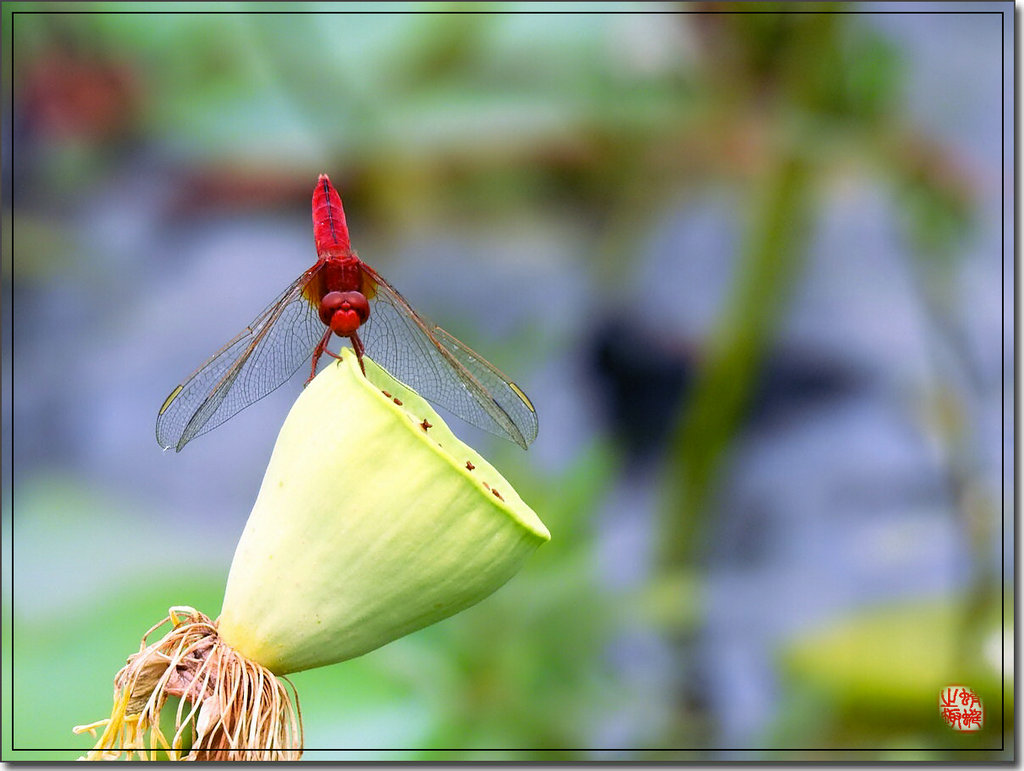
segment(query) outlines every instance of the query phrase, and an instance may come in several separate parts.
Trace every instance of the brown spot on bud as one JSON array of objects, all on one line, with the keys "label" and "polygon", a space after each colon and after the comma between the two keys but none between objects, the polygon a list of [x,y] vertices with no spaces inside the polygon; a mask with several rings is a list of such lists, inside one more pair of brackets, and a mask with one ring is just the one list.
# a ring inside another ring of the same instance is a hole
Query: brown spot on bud
[{"label": "brown spot on bud", "polygon": [[382,390],[381,392],[388,398],[392,398],[392,395],[386,391]]},{"label": "brown spot on bud", "polygon": [[393,398],[393,401],[396,405],[401,406],[402,406],[403,402],[397,398]]},{"label": "brown spot on bud", "polygon": [[496,489],[491,489],[492,493],[500,500],[504,501],[503,497],[501,495]]},{"label": "brown spot on bud", "polygon": [[474,470],[475,466],[471,462],[467,461],[466,464],[466,468],[471,471]]},{"label": "brown spot on bud", "polygon": [[420,426],[425,432],[430,428],[433,426],[431,425],[427,419],[424,419]]}]

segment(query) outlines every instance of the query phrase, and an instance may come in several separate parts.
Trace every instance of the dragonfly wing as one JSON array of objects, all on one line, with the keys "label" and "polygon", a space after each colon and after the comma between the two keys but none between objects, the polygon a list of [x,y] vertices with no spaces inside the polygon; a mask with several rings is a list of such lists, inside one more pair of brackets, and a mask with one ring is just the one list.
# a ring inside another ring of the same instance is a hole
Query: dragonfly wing
[{"label": "dragonfly wing", "polygon": [[362,270],[376,287],[369,318],[359,332],[367,354],[395,377],[431,401],[447,409],[468,423],[513,441],[525,449],[536,437],[538,428],[536,412],[523,391],[492,365],[443,329],[431,324],[416,313],[399,293],[370,267],[362,264]]},{"label": "dragonfly wing", "polygon": [[226,345],[172,392],[161,407],[156,424],[157,442],[165,449],[172,447],[179,451],[192,439],[212,429],[285,383],[303,363],[309,360],[325,329],[315,308],[302,292],[323,265],[318,263],[300,276],[240,334]]},{"label": "dragonfly wing", "polygon": [[523,447],[535,441],[538,431],[538,420],[534,406],[523,390],[489,362],[441,327],[434,326],[432,330],[435,339],[485,388],[491,399],[511,421],[519,433],[519,437],[512,438]]}]

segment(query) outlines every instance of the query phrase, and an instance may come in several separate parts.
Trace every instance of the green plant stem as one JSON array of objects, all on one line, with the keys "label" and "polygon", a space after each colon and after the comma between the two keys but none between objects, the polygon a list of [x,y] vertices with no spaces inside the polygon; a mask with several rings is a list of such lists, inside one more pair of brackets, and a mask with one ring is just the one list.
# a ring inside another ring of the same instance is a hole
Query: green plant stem
[{"label": "green plant stem", "polygon": [[766,170],[760,192],[755,194],[754,214],[736,271],[731,294],[695,385],[689,406],[674,431],[670,449],[664,501],[665,523],[662,560],[665,567],[684,567],[701,548],[701,515],[736,431],[746,411],[763,360],[773,340],[792,288],[803,267],[807,225],[811,218],[809,165],[795,153],[781,153],[779,160]]}]

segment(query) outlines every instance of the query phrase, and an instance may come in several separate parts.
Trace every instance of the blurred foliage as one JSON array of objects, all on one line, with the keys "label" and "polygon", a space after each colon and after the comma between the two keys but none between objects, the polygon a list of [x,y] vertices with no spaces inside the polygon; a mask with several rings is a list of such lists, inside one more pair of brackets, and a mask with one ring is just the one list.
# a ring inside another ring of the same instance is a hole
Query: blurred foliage
[{"label": "blurred foliage", "polygon": [[698,521],[703,512],[709,511],[707,497],[720,468],[722,456],[740,427],[763,360],[769,348],[790,288],[794,285],[802,261],[803,241],[809,217],[806,168],[797,160],[781,160],[779,168],[771,171],[759,202],[731,300],[710,347],[708,358],[698,379],[684,417],[673,438],[669,466],[681,472],[668,475],[665,484],[666,507],[670,513],[664,558],[671,564],[692,561],[696,545],[705,542]]},{"label": "blurred foliage", "polygon": [[[1012,612],[982,618],[978,631],[985,643],[983,656],[963,656],[956,636],[970,598],[874,609],[810,633],[788,647],[781,657],[788,681],[790,709],[783,710],[772,741],[779,746],[799,746],[805,744],[808,725],[814,725],[820,746],[870,749],[911,747],[925,751],[931,760],[942,758],[942,750],[953,749],[963,762],[982,759],[988,750],[1003,743],[1003,731],[1013,724],[1012,677],[1005,684],[1000,680],[1005,646],[1012,647]],[[938,707],[939,691],[953,684],[968,686],[978,695],[985,709],[985,722],[980,732],[952,732],[942,720]],[[876,759],[887,759],[880,751]]]},{"label": "blurred foliage", "polygon": [[[703,543],[701,518],[712,511],[708,498],[746,411],[763,361],[772,347],[779,323],[784,319],[791,291],[800,279],[815,212],[815,190],[849,156],[869,156],[885,149],[877,140],[880,125],[900,114],[890,109],[901,85],[900,61],[894,49],[875,32],[848,22],[849,17],[825,13],[767,14],[736,14],[699,17],[705,53],[703,72],[710,86],[708,99],[714,109],[725,113],[717,122],[722,125],[745,125],[752,110],[763,138],[757,145],[748,181],[751,216],[739,266],[695,386],[675,433],[668,467],[681,473],[666,475],[665,505],[671,533],[664,558],[671,562],[693,560],[695,544]],[[836,8],[832,4],[807,3],[805,9],[820,12]]]}]

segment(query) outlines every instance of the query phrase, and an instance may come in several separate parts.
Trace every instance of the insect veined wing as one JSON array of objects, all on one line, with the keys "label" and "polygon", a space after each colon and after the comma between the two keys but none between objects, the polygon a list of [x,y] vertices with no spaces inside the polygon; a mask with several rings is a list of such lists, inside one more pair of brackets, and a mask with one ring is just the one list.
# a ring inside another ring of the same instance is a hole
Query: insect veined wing
[{"label": "insect veined wing", "polygon": [[[534,406],[522,389],[487,360],[442,328],[435,326],[432,330],[433,335],[488,392],[493,400],[510,419],[527,446],[535,440],[538,432],[538,420]],[[517,438],[512,438],[521,445]]]},{"label": "insect veined wing", "polygon": [[470,424],[513,441],[525,449],[536,438],[538,427],[537,417],[532,405],[520,388],[484,359],[444,330],[430,323],[415,312],[400,293],[370,267],[361,262],[361,268],[374,286],[367,293],[371,306],[370,316],[359,332],[367,354],[397,379]]},{"label": "insect veined wing", "polygon": [[303,291],[324,265],[319,262],[300,276],[279,296],[259,314],[253,322],[171,392],[159,411],[156,424],[156,440],[165,450],[173,446],[178,452],[192,439],[212,429],[285,383],[311,356],[326,328],[319,318],[317,308],[305,295]]}]

